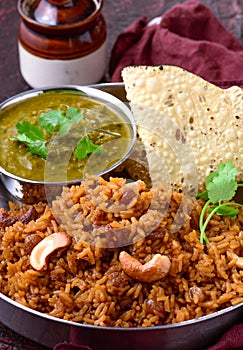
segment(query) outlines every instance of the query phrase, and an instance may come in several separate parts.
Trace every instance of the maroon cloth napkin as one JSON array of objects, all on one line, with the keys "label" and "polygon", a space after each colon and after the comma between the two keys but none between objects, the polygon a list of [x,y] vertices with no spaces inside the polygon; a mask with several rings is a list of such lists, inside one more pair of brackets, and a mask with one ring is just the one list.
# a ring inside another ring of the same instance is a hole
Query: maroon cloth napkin
[{"label": "maroon cloth napkin", "polygon": [[160,24],[147,25],[148,21],[146,17],[142,17],[131,24],[125,32],[119,35],[112,50],[109,65],[109,73],[112,82],[122,81],[121,74],[121,70],[125,67],[131,65],[150,65],[167,64],[180,66],[200,76],[210,82],[221,81],[243,80],[243,47],[220,23],[210,9],[200,2],[194,0],[190,0],[180,4],[176,5],[166,12],[162,17]]},{"label": "maroon cloth napkin", "polygon": [[220,350],[239,349],[243,349],[243,324],[240,324],[233,326],[230,330],[223,335],[219,341],[219,342],[209,348],[208,350]]},{"label": "maroon cloth napkin", "polygon": [[[208,348],[208,350],[220,350],[243,349],[243,323],[234,326],[227,332],[226,332],[216,344]],[[54,349],[55,350],[96,350],[89,347],[84,345],[76,345],[69,343],[61,343],[57,345],[56,345]]]},{"label": "maroon cloth napkin", "polygon": [[92,350],[91,348],[85,345],[77,345],[65,342],[61,343],[60,343],[55,346],[53,350]]}]

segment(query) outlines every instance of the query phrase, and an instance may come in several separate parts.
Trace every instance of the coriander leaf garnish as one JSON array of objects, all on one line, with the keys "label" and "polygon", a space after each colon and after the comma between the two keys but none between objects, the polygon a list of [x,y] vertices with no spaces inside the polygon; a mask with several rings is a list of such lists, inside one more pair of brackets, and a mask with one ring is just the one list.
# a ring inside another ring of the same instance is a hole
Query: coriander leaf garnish
[{"label": "coriander leaf garnish", "polygon": [[39,116],[38,122],[41,127],[46,130],[47,133],[52,133],[55,129],[56,127],[65,116],[63,114],[60,110],[51,110],[45,113],[41,113],[40,118]]},{"label": "coriander leaf garnish", "polygon": [[206,180],[206,187],[208,191],[208,196],[212,203],[216,203],[225,200],[231,200],[234,196],[238,186],[237,184],[236,177],[238,171],[232,162],[227,162],[223,163],[219,163],[217,169],[208,176]]},{"label": "coriander leaf garnish", "polygon": [[38,155],[45,159],[47,158],[47,153],[46,142],[47,142],[44,138],[44,133],[42,129],[41,129],[37,126],[28,122],[29,121],[22,121],[22,123],[18,123],[17,122],[16,127],[18,131],[18,135],[15,137],[11,138],[11,140],[16,140],[23,143],[27,146],[28,151],[32,153],[33,154]]},{"label": "coriander leaf garnish", "polygon": [[209,199],[208,196],[208,191],[205,191],[197,194],[197,198],[200,199],[207,201]]},{"label": "coriander leaf garnish", "polygon": [[84,159],[90,154],[96,151],[103,152],[103,148],[100,146],[93,143],[92,142],[89,138],[88,135],[85,135],[78,143],[74,152],[74,154],[78,160]]},{"label": "coriander leaf garnish", "polygon": [[69,131],[73,125],[81,121],[84,117],[81,109],[79,109],[72,107],[67,107],[66,114],[65,114],[60,110],[51,110],[45,113],[42,113],[39,118],[38,121],[41,127],[45,129],[47,133],[51,133],[55,131],[56,127],[58,128],[58,133],[62,135],[66,135]]},{"label": "coriander leaf garnish", "polygon": [[[27,121],[22,121],[22,123],[17,123],[16,125],[19,135],[25,135],[27,139],[35,141],[36,140],[44,140],[44,133],[42,129],[41,129],[37,126]],[[17,137],[18,139],[18,136]]]},{"label": "coriander leaf garnish", "polygon": [[73,125],[80,122],[80,121],[84,119],[84,118],[83,114],[81,110],[73,107],[68,107],[66,112],[66,116],[60,120],[58,128],[58,133],[61,135],[67,135]]},{"label": "coriander leaf garnish", "polygon": [[46,141],[43,141],[39,140],[34,142],[32,142],[29,146],[28,144],[28,149],[31,153],[39,156],[43,158],[43,159],[47,159],[48,152],[47,149],[46,145]]},{"label": "coriander leaf garnish", "polygon": [[[236,176],[238,172],[237,168],[235,166],[232,162],[225,162],[223,163],[219,163],[215,171],[209,174],[206,179],[206,187],[207,191],[199,193],[197,197],[206,201],[201,212],[199,220],[200,236],[200,241],[202,244],[204,240],[207,244],[209,241],[205,233],[207,225],[214,214],[225,216],[227,216],[233,219],[238,215],[238,209],[234,207],[243,207],[243,205],[235,202],[230,202],[235,195],[237,188],[243,184],[237,184]],[[207,217],[204,222],[204,219],[206,213],[208,213]]]},{"label": "coriander leaf garnish", "polygon": [[61,122],[59,123],[58,128],[58,134],[62,135],[64,136],[68,134],[73,124],[68,118],[63,118]]},{"label": "coriander leaf garnish", "polygon": [[217,206],[212,206],[209,210],[208,209],[209,213],[216,208],[217,208],[217,214],[217,215],[228,216],[234,220],[239,212],[239,210],[237,208],[231,207],[227,205],[223,205],[218,208],[217,207]]},{"label": "coriander leaf garnish", "polygon": [[76,122],[78,122],[84,118],[82,111],[83,110],[73,107],[68,107],[66,112],[66,116]]},{"label": "coriander leaf garnish", "polygon": [[[37,155],[43,158],[43,159],[47,159],[48,154],[47,145],[49,139],[52,133],[57,133],[61,135],[67,135],[74,124],[78,123],[84,119],[84,116],[82,110],[77,108],[71,107],[67,107],[65,115],[61,110],[51,110],[45,113],[41,113],[38,122],[39,126],[38,126],[27,121],[23,121],[22,123],[17,123],[16,127],[18,131],[18,135],[10,140],[16,140],[26,145],[29,152],[33,154]],[[86,158],[90,154],[97,150],[102,152],[103,150],[102,146],[94,144],[89,138],[85,133],[85,136],[78,141],[74,154],[78,160]],[[49,135],[47,138],[47,133]]]}]

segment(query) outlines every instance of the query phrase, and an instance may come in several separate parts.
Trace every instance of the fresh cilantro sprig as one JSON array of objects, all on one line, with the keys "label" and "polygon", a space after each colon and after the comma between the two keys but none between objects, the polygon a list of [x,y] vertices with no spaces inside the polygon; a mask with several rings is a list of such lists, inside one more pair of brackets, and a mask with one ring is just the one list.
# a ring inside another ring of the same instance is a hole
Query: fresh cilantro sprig
[{"label": "fresh cilantro sprig", "polygon": [[74,154],[78,160],[84,159],[90,154],[96,151],[98,151],[101,153],[103,152],[103,148],[99,145],[94,144],[89,138],[85,130],[85,136],[81,139],[79,141],[74,152]]},{"label": "fresh cilantro sprig", "polygon": [[[21,123],[17,123],[16,126],[18,133],[17,137],[12,137],[11,140],[16,140],[26,145],[29,152],[45,159],[47,159],[48,153],[47,145],[48,135],[49,133],[49,138],[54,133],[64,136],[68,134],[73,125],[78,123],[84,119],[84,116],[81,109],[71,107],[67,107],[65,115],[61,110],[51,110],[43,114],[42,112],[38,120],[38,126],[25,120]],[[93,143],[89,138],[85,130],[85,136],[78,141],[74,154],[78,160],[85,159],[90,154],[97,150],[102,151],[102,147]]]},{"label": "fresh cilantro sprig", "polygon": [[44,137],[44,133],[42,129],[41,129],[37,126],[28,122],[29,121],[22,121],[22,123],[18,123],[17,122],[16,127],[18,131],[18,135],[15,137],[11,138],[11,140],[17,140],[22,143],[26,145],[29,152],[33,154],[38,155],[45,159],[47,158],[47,149],[46,144],[47,142]]},{"label": "fresh cilantro sprig", "polygon": [[[243,186],[243,184],[238,184],[236,178],[238,171],[234,164],[231,162],[225,162],[223,163],[219,163],[216,170],[209,174],[206,179],[206,191],[198,194],[197,197],[202,199],[206,201],[201,212],[199,220],[200,237],[200,241],[203,245],[203,242],[210,243],[206,235],[206,229],[209,222],[213,216],[215,214],[229,217],[233,219],[236,217],[239,211],[236,207],[243,207],[241,203],[231,202],[235,194],[238,187]],[[208,214],[205,220],[204,219],[207,213]]]},{"label": "fresh cilantro sprig", "polygon": [[60,110],[51,110],[45,113],[41,113],[40,118],[39,116],[38,122],[41,127],[46,130],[47,133],[51,133],[55,131],[56,127],[59,135],[67,135],[73,125],[80,122],[80,121],[84,119],[84,118],[83,114],[81,110],[73,107],[68,107],[65,114]]}]

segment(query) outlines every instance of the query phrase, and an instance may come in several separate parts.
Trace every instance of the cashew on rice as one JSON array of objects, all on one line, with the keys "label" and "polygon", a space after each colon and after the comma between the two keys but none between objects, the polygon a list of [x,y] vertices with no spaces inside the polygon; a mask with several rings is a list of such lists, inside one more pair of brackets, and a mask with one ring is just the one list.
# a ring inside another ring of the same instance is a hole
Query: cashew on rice
[{"label": "cashew on rice", "polygon": [[30,254],[30,263],[33,268],[38,271],[40,271],[45,268],[48,257],[54,252],[58,249],[67,247],[71,244],[71,240],[69,236],[64,232],[56,232],[44,238],[35,245]]},{"label": "cashew on rice", "polygon": [[238,268],[243,269],[243,257],[238,256],[237,254],[229,250],[227,252],[227,256],[230,261],[233,260],[235,260],[235,264]]},{"label": "cashew on rice", "polygon": [[119,260],[122,268],[125,273],[130,277],[141,282],[149,283],[157,281],[165,277],[168,273],[170,269],[171,264],[170,260],[167,256],[159,254],[155,254],[149,262],[143,264],[126,252],[122,251],[119,256]]}]

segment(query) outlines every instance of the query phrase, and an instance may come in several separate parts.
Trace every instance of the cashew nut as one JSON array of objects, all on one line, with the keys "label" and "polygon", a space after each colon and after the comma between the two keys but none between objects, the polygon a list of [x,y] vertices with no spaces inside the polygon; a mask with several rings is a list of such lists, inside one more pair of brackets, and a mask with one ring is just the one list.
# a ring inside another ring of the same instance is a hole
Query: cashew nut
[{"label": "cashew nut", "polygon": [[57,249],[66,247],[70,245],[71,241],[70,237],[65,233],[63,232],[57,232],[48,236],[43,239],[36,245],[35,246],[31,252],[30,257],[30,263],[33,268],[39,271],[43,269],[46,263],[46,261],[50,254],[57,250]]},{"label": "cashew nut", "polygon": [[155,254],[151,260],[143,265],[135,258],[126,252],[122,251],[119,256],[119,260],[122,268],[127,275],[132,278],[141,282],[149,283],[157,281],[163,278],[168,274],[171,264],[170,260],[167,256],[159,254]]},{"label": "cashew nut", "polygon": [[240,267],[238,268],[243,269],[243,257],[240,257],[236,254],[232,252],[228,251],[227,252],[227,256],[229,260],[231,260],[236,259],[236,263],[235,263],[237,267]]}]

